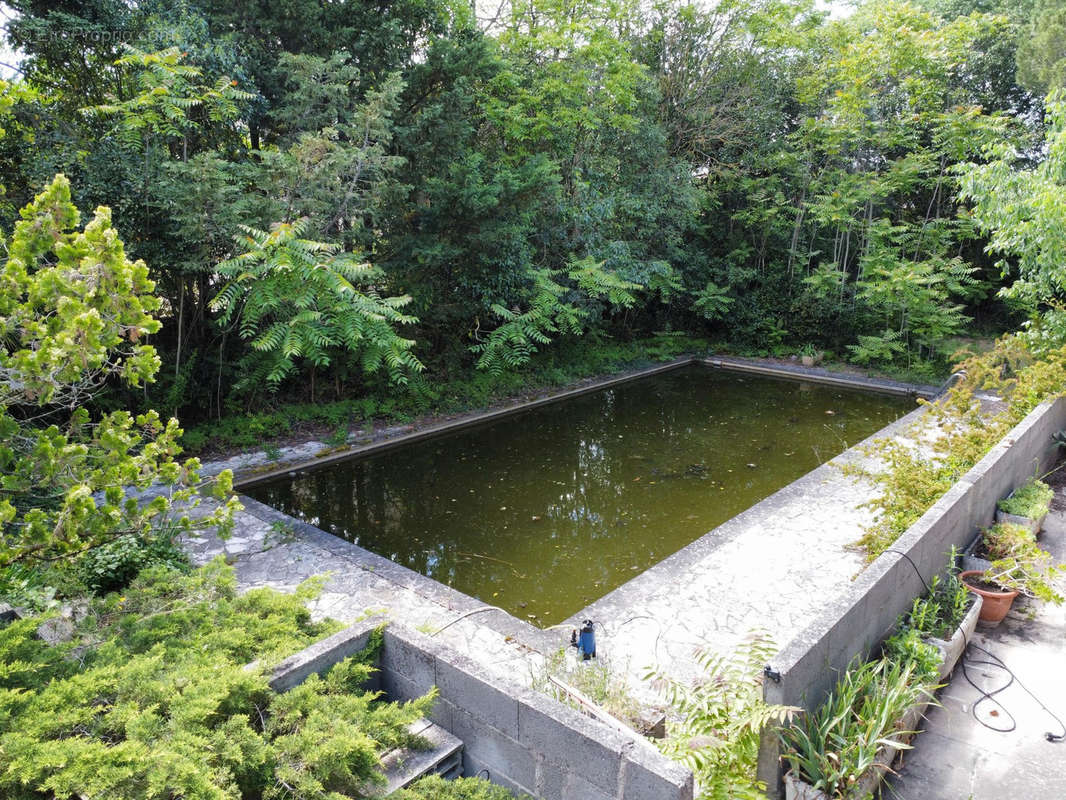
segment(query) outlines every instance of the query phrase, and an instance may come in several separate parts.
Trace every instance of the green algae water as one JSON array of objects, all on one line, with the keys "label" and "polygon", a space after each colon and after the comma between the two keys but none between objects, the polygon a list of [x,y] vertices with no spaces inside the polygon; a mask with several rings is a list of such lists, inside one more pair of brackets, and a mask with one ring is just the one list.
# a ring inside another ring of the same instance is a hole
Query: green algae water
[{"label": "green algae water", "polygon": [[671,371],[533,410],[494,423],[252,487],[246,494],[445,584],[542,626],[559,623],[601,596],[914,408],[914,400],[824,386],[693,367]]}]

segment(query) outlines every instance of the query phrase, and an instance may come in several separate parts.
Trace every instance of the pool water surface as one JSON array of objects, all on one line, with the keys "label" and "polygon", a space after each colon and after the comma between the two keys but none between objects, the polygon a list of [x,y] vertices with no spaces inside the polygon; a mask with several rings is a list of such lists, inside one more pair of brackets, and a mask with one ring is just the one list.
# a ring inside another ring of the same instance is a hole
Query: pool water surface
[{"label": "pool water surface", "polygon": [[256,485],[244,491],[249,496],[542,627],[557,623],[914,408],[913,399],[783,379],[774,379],[694,366],[635,380],[473,428]]}]

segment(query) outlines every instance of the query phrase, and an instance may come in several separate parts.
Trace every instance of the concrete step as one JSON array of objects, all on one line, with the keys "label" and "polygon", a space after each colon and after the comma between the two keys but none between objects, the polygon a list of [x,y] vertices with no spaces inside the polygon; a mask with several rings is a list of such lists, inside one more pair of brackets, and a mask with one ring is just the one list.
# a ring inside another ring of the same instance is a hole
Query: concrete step
[{"label": "concrete step", "polygon": [[418,750],[406,748],[391,751],[382,758],[383,770],[388,783],[382,794],[388,795],[428,775],[436,774],[448,779],[459,777],[462,772],[462,758],[463,742],[439,726],[424,718],[409,725],[409,732],[427,742],[428,748]]}]

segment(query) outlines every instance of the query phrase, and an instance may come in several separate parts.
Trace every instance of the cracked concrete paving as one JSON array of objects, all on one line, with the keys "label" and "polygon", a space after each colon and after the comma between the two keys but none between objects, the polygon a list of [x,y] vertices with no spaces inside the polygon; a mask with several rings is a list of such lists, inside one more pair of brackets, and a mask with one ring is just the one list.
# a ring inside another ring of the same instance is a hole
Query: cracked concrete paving
[{"label": "cracked concrete paving", "polygon": [[[995,695],[1001,706],[989,701],[979,702],[983,691],[990,692],[1008,683],[1009,675],[1001,669],[977,662],[991,660],[987,654],[971,647],[938,698],[941,705],[927,712],[923,733],[918,736],[895,777],[882,789],[882,800],[1061,800],[1066,797],[1066,741],[1048,742],[1044,733],[1066,734],[1061,724],[1051,714],[1066,722],[1066,683],[1063,679],[1066,656],[1066,608],[1042,603],[1016,601],[1007,618],[997,627],[979,626],[972,642],[998,657],[1016,675],[1016,681]],[[1066,488],[1059,486],[1040,541],[1059,563],[1066,562]],[[1014,730],[1001,732],[985,727],[1010,728],[1013,720]],[[1060,577],[1061,590],[1066,591],[1066,579]]]},{"label": "cracked concrete paving", "polygon": [[[241,498],[246,508],[235,515],[233,535],[224,541],[212,532],[201,532],[185,537],[184,543],[195,564],[203,564],[220,555],[234,567],[240,590],[267,587],[283,592],[292,592],[302,582],[316,575],[325,577],[322,591],[309,606],[314,619],[331,618],[350,623],[373,614],[381,614],[422,632],[433,633],[452,623],[439,638],[506,679],[528,685],[541,670],[545,648],[539,631],[523,623],[527,630],[510,631],[484,624],[477,614],[465,619],[461,616],[482,606],[443,586],[437,591],[421,592],[395,575],[401,568],[338,539],[332,548],[279,520],[285,516],[248,498]],[[206,500],[194,514],[206,513],[213,505]],[[335,538],[320,532],[326,540]]]}]

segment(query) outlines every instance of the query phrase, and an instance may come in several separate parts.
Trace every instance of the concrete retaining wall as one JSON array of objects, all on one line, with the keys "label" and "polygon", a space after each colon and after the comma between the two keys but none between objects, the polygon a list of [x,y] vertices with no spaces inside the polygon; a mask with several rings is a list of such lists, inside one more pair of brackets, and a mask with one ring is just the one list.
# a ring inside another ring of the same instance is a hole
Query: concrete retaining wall
[{"label": "concrete retaining wall", "polygon": [[[492,782],[548,800],[693,800],[693,778],[691,772],[645,746],[537,692],[499,681],[472,661],[432,638],[393,624],[384,629],[375,688],[384,691],[390,700],[403,701],[420,697],[436,686],[439,697],[429,718],[464,742],[463,774],[487,776]],[[366,620],[307,648],[279,664],[272,674],[271,686],[281,692],[366,647],[381,618]]]},{"label": "concrete retaining wall", "polygon": [[[780,678],[765,680],[764,695],[766,702],[796,706],[810,710],[818,706],[854,657],[868,652],[880,642],[924,588],[910,563],[896,553],[886,552],[865,569],[836,603],[777,654],[770,667]],[[1066,400],[1061,399],[1039,405],[898,539],[892,549],[907,553],[926,580],[944,569],[952,546],[963,548],[979,528],[992,524],[996,501],[1030,477],[1044,473],[1057,455],[1051,435],[1066,427]],[[782,797],[780,753],[775,733],[765,732],[760,750],[759,776],[767,785],[769,797]]]}]

